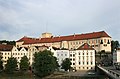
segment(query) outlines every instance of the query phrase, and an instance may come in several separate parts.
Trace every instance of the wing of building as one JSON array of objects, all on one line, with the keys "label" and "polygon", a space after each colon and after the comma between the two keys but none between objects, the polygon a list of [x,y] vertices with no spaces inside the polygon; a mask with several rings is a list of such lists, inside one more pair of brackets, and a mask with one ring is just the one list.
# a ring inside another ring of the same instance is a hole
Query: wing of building
[{"label": "wing of building", "polygon": [[41,45],[49,46],[53,46],[59,48],[75,49],[76,49],[85,43],[87,43],[91,46],[98,52],[104,50],[106,51],[104,52],[111,52],[111,38],[105,31],[101,31],[99,32],[95,32],[83,34],[76,34],[65,36],[59,36],[55,37],[51,35],[53,34],[49,33],[44,33],[43,32],[42,37],[38,38],[33,38],[27,37],[25,36],[17,41],[16,42],[16,46],[19,47],[23,46],[23,47],[38,46],[43,46]]}]

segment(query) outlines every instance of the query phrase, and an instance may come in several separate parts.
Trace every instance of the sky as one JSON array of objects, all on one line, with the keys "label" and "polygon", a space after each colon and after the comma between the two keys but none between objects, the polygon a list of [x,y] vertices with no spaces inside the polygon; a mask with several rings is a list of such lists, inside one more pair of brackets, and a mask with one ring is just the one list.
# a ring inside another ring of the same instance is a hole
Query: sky
[{"label": "sky", "polygon": [[87,33],[92,32],[105,31],[111,36],[113,40],[117,40],[120,41],[120,0],[0,0],[0,40],[15,40],[15,41],[23,37],[24,36],[39,38],[43,32],[49,32],[53,34],[55,36],[64,35],[70,35],[75,33],[78,34]]}]

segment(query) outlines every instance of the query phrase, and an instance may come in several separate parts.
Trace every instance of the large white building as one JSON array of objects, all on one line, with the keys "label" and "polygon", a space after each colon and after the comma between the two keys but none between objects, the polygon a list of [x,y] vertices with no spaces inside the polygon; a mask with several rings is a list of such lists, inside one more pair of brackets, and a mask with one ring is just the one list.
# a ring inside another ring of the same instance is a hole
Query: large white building
[{"label": "large white building", "polygon": [[71,50],[70,53],[70,59],[72,63],[72,65],[71,65],[74,69],[79,70],[94,70],[95,68],[95,49],[94,49],[89,45],[86,43],[81,46],[76,50]]},{"label": "large white building", "polygon": [[41,37],[39,38],[33,38],[27,37],[25,36],[17,41],[16,42],[16,46],[18,47],[22,47],[20,46],[25,47],[36,46],[40,46],[44,45],[49,47],[50,46],[56,47],[59,48],[66,48],[70,50],[72,49],[76,49],[85,43],[87,43],[92,47],[98,52],[103,51],[101,50],[105,50],[105,52],[109,52],[110,54],[111,50],[111,38],[105,31],[101,31],[99,32],[95,32],[83,34],[77,34],[65,36],[59,36],[55,37],[50,33],[43,33]]},{"label": "large white building", "polygon": [[120,63],[120,48],[118,48],[118,49],[114,51],[113,56],[113,63]]}]

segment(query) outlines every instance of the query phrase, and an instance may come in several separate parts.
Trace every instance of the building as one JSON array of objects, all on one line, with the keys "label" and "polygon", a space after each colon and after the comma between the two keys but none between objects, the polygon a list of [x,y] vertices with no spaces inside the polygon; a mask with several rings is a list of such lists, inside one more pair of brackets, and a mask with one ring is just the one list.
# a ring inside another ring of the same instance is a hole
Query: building
[{"label": "building", "polygon": [[120,63],[120,48],[118,48],[118,49],[114,51],[113,56],[113,63]]},{"label": "building", "polygon": [[60,49],[55,47],[51,47],[47,50],[51,50],[49,51],[53,52],[53,57],[54,55],[57,59],[59,66],[61,66],[61,65],[64,59],[65,60],[67,57],[68,59],[70,55],[69,54],[69,50],[67,49]]},{"label": "building", "polygon": [[71,67],[72,66],[75,70],[94,70],[95,68],[95,49],[91,47],[91,46],[86,43],[85,43],[77,49],[75,50],[70,50],[70,59],[72,63]]},{"label": "building", "polygon": [[39,38],[33,38],[27,37],[25,36],[17,41],[16,42],[16,46],[19,47],[25,47],[36,46],[40,46],[44,45],[49,47],[50,46],[51,46],[59,48],[65,48],[70,50],[72,49],[76,49],[85,43],[87,43],[91,46],[97,51],[95,52],[101,52],[99,51],[105,50],[105,52],[111,52],[111,38],[105,31],[101,31],[99,32],[95,32],[83,34],[77,34],[65,36],[59,36],[55,37],[51,35],[53,34],[49,33],[43,33],[41,37]]},{"label": "building", "polygon": [[5,65],[7,61],[12,55],[12,52],[11,54],[13,46],[12,45],[0,44],[0,55],[2,56],[3,64],[4,65]]}]

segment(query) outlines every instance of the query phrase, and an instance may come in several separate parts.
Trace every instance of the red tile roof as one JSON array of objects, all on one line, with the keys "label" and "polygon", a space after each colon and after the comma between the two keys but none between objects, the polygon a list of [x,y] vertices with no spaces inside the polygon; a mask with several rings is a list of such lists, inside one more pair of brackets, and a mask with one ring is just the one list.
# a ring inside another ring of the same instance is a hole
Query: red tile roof
[{"label": "red tile roof", "polygon": [[76,50],[93,50],[95,49],[91,47],[88,43],[85,43]]},{"label": "red tile roof", "polygon": [[8,45],[0,44],[0,51],[11,51],[13,47],[13,45]]},{"label": "red tile roof", "polygon": [[24,37],[17,41],[18,42],[23,42],[21,41],[25,42],[22,44],[29,44],[42,43],[50,43],[63,41],[67,41],[80,40],[91,39],[103,37],[110,37],[111,38],[106,32],[102,31],[98,32],[97,32],[82,34],[78,34],[66,36],[62,36],[47,38],[34,38]]}]

